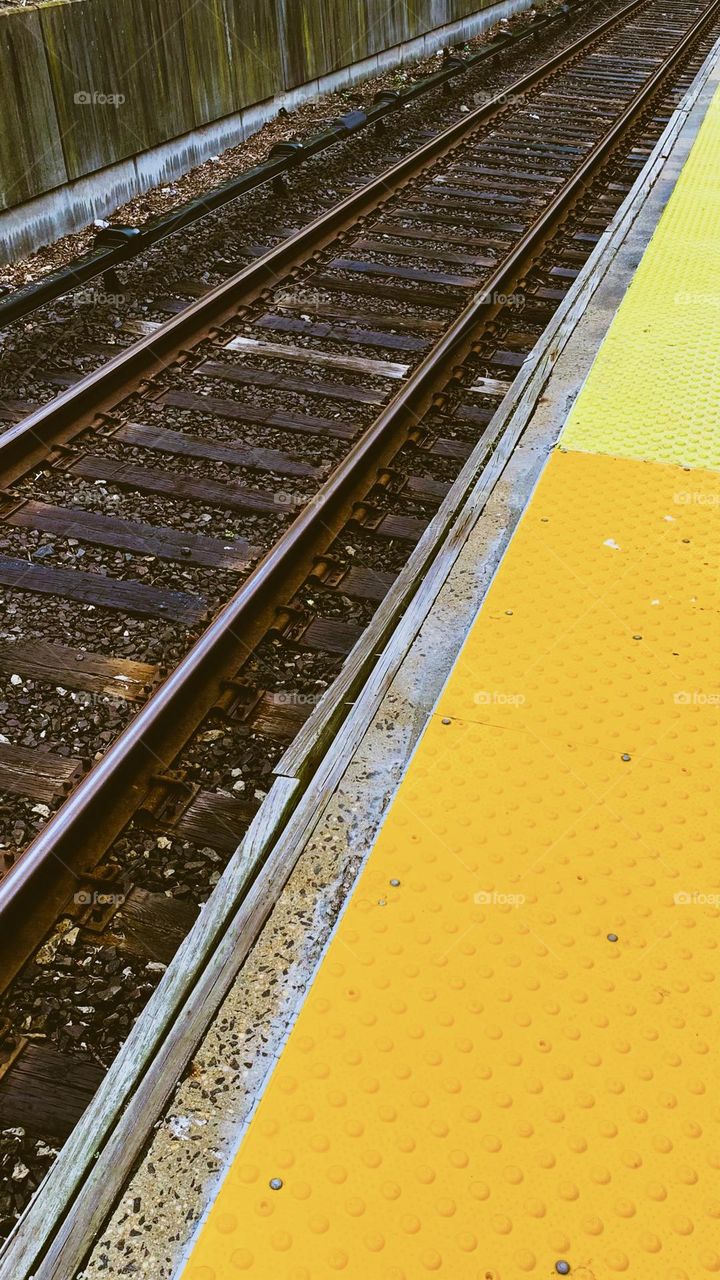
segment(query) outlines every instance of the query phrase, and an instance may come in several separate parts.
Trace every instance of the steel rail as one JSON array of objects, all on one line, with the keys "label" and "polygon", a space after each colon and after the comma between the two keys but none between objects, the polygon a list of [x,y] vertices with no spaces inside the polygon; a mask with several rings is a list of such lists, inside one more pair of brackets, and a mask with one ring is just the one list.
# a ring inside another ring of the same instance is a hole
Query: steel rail
[{"label": "steel rail", "polygon": [[77,858],[78,849],[100,843],[104,848],[137,808],[151,775],[172,758],[171,740],[186,738],[214,701],[214,692],[222,679],[252,647],[252,636],[265,628],[279,590],[290,591],[304,579],[308,560],[331,529],[342,527],[368,478],[397,448],[403,428],[414,424],[437,392],[453,374],[453,366],[470,351],[480,323],[498,308],[493,296],[510,292],[563,220],[569,208],[597,174],[607,156],[720,8],[720,0],[715,0],[655,72],[543,212],[456,320],[323,486],[315,500],[295,520],[173,672],[57,812],[0,884],[0,921],[4,927],[0,955],[3,967],[18,944],[17,930],[22,931],[21,913],[32,894],[37,895]]}]

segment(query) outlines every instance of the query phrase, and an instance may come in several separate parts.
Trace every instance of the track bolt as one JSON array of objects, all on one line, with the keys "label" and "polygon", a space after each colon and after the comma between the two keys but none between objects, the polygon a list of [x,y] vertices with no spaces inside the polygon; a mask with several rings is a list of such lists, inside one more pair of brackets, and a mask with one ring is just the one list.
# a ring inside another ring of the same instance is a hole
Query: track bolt
[{"label": "track bolt", "polygon": [[442,720],[442,724],[445,725],[450,725],[452,720],[448,717],[443,717]]},{"label": "track bolt", "polygon": [[618,935],[610,932],[607,936],[607,940],[613,943],[618,942]]},{"label": "track bolt", "polygon": [[570,1272],[570,1264],[564,1260],[560,1260],[555,1263],[555,1272],[561,1275],[568,1275]]},{"label": "track bolt", "polygon": [[272,1177],[269,1182],[269,1187],[273,1190],[280,1190],[283,1185],[283,1179],[276,1177]]},{"label": "track bolt", "polygon": [[623,753],[621,757],[622,761],[627,762],[631,761],[631,756],[627,753]]},{"label": "track bolt", "polygon": [[399,879],[392,878],[389,883],[393,887],[399,887],[401,883]]}]

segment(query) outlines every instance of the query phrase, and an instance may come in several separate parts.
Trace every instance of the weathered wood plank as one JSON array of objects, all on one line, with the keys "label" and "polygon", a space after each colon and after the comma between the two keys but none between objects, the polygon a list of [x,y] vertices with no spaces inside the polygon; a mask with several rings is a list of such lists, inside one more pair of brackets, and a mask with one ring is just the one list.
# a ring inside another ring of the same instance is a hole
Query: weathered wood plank
[{"label": "weathered wood plank", "polygon": [[495,178],[514,180],[530,183],[538,183],[544,185],[560,185],[563,179],[524,169],[504,169],[482,165],[474,165],[464,161],[450,166],[450,172],[465,172]]},{"label": "weathered wood plank", "polygon": [[37,374],[39,380],[43,381],[50,385],[65,388],[70,388],[79,382],[85,375],[79,371],[38,369]]},{"label": "weathered wood plank", "polygon": [[468,198],[479,203],[484,206],[487,204],[501,206],[523,206],[529,203],[523,196],[510,194],[501,194],[485,188],[480,184],[467,179],[463,185],[453,185],[445,180],[432,187],[424,187],[423,191],[431,191],[439,189],[454,197]]},{"label": "weathered wood plank", "polygon": [[472,445],[465,441],[454,439],[450,437],[439,437],[430,444],[428,451],[431,455],[448,458],[464,462],[470,455],[472,451]]},{"label": "weathered wood plank", "polygon": [[328,589],[334,590],[350,599],[361,600],[380,603],[396,581],[396,575],[390,572],[372,569],[364,566],[352,565],[341,577],[325,584]]},{"label": "weathered wood plank", "polygon": [[374,534],[381,537],[396,538],[405,541],[416,541],[423,535],[429,521],[415,517],[391,513],[378,517],[374,517],[367,521],[360,521],[361,527],[371,528]]},{"label": "weathered wood plank", "polygon": [[343,655],[348,654],[363,633],[364,628],[360,625],[333,618],[316,617],[310,622],[300,638],[296,641],[301,647],[315,651],[333,653]]},{"label": "weathered wood plank", "polygon": [[419,541],[428,526],[429,521],[425,518],[389,513],[380,522],[375,531],[379,536],[413,542]]},{"label": "weathered wood plank", "polygon": [[269,358],[279,358],[289,362],[333,368],[350,372],[366,373],[371,376],[394,379],[403,378],[407,373],[409,365],[368,358],[342,355],[294,345],[267,342],[242,336],[232,339],[223,345],[226,349],[241,353],[246,352]]},{"label": "weathered wood plank", "polygon": [[[457,220],[453,215],[457,213],[469,214],[472,225],[479,227],[487,227],[493,234],[506,233],[523,233],[526,225],[508,218],[508,210],[496,213],[489,207],[478,201],[452,199],[446,194],[424,192],[420,194],[406,196],[409,205],[430,205],[432,212],[428,216],[435,222],[443,222],[457,227]],[[420,212],[413,211],[409,216],[420,217]],[[440,206],[440,212],[435,211],[434,206]],[[401,211],[397,211],[397,216],[401,216]]]},{"label": "weathered wood plank", "polygon": [[[192,478],[176,472],[134,466],[95,455],[86,455],[71,466],[72,473],[85,479],[105,481],[121,487],[214,505],[237,511],[276,513],[280,510],[276,494],[268,491],[256,491],[246,487],[203,478]],[[283,502],[284,510],[302,505],[302,499],[291,498]]]},{"label": "weathered wood plank", "polygon": [[498,348],[492,354],[487,362],[488,364],[502,368],[519,368],[527,357],[521,353],[502,348]]},{"label": "weathered wood plank", "polygon": [[533,162],[541,161],[545,158],[551,159],[557,157],[561,158],[566,155],[580,155],[584,154],[584,148],[569,145],[547,144],[541,141],[531,143],[524,139],[513,142],[500,138],[494,142],[483,143],[483,153],[500,155],[511,154],[526,157],[533,157]]},{"label": "weathered wood plank", "polygon": [[355,327],[344,328],[321,323],[313,323],[308,320],[271,314],[267,314],[256,322],[256,327],[283,332],[298,333],[310,337],[377,348],[414,352],[426,350],[428,343],[426,339],[411,336]]},{"label": "weathered wood plank", "polygon": [[0,641],[0,671],[9,674],[17,673],[25,678],[71,689],[103,694],[129,701],[142,701],[160,680],[162,673],[158,666],[122,658],[110,657],[48,641],[24,639],[20,641]]},{"label": "weathered wood plank", "polygon": [[30,500],[6,517],[9,524],[37,529],[64,537],[72,537],[95,544],[122,549],[141,555],[151,555],[160,559],[238,571],[245,569],[258,550],[242,539],[229,543],[203,535],[119,518],[80,508],[67,508]]},{"label": "weathered wood plank", "polygon": [[0,401],[0,421],[13,423],[21,421],[25,417],[36,411],[39,406],[37,404],[29,402],[2,398]]},{"label": "weathered wood plank", "polygon": [[537,299],[552,302],[562,302],[567,295],[568,290],[542,286],[538,286],[532,293],[528,295],[528,300]]},{"label": "weathered wood plank", "polygon": [[11,207],[66,182],[68,176],[63,153],[62,140],[43,43],[39,10],[22,11],[16,10],[0,12],[0,84],[2,88],[2,127],[0,131],[0,208]]},{"label": "weathered wood plank", "polygon": [[[359,239],[350,245],[353,250],[389,255],[395,257],[401,256],[419,259],[431,258],[433,261],[466,266],[493,266],[497,259],[482,255],[474,255],[445,250],[428,249],[422,245],[406,245],[390,239],[384,240]],[[400,240],[405,233],[401,229],[394,233]]]},{"label": "weathered wood plank", "polygon": [[511,384],[509,381],[500,380],[487,377],[480,377],[469,387],[469,391],[489,396],[497,396],[501,397],[506,394]]},{"label": "weathered wood plank", "polygon": [[[363,311],[330,302],[320,302],[313,296],[301,294],[292,298],[284,296],[276,300],[276,305],[284,311],[290,311],[337,319],[353,324],[358,324],[394,331],[416,331],[429,334],[441,333],[445,326],[441,321],[419,316],[408,316],[395,313],[378,311],[374,309]],[[377,296],[390,296],[378,294]]]},{"label": "weathered wood plank", "polygon": [[254,732],[288,744],[307,720],[319,698],[314,698],[289,691],[281,691],[273,692],[263,691],[247,721],[249,728]]},{"label": "weathered wood plank", "polygon": [[179,456],[185,456],[223,462],[253,470],[271,471],[278,474],[314,478],[319,478],[323,473],[322,469],[310,465],[301,458],[279,450],[244,444],[230,444],[179,431],[137,423],[129,423],[120,427],[113,438],[135,447],[143,447]]},{"label": "weathered wood plank", "polygon": [[[426,228],[408,227],[404,226],[400,223],[377,223],[372,228],[373,233],[392,236],[408,240],[415,240],[421,242],[431,241],[446,244],[457,244],[470,248],[484,248],[488,242],[484,237],[450,233],[443,231],[434,232]],[[487,256],[483,258],[471,259],[476,262],[481,262],[485,265],[495,265],[497,261],[497,256]],[[435,251],[430,249],[431,256],[435,257]],[[407,217],[415,216],[408,210]]]},{"label": "weathered wood plank", "polygon": [[386,396],[381,392],[367,389],[355,384],[339,383],[301,378],[296,379],[265,370],[234,365],[223,362],[207,361],[198,366],[194,371],[195,375],[229,382],[236,385],[269,387],[273,390],[313,396],[340,401],[378,406],[384,402]]},{"label": "weathered wood plank", "polygon": [[310,0],[294,0],[291,4],[284,3],[281,9],[284,25],[282,51],[286,87],[291,88],[315,79],[332,64],[332,37],[329,29],[332,24],[318,21],[319,13]]},{"label": "weathered wood plank", "polygon": [[454,408],[452,416],[453,422],[462,425],[470,424],[484,426],[490,421],[495,411],[495,407],[488,407],[484,406],[480,407],[465,403],[460,403]]},{"label": "weathered wood plank", "polygon": [[374,262],[343,257],[334,259],[326,265],[329,270],[352,272],[381,278],[406,280],[430,285],[434,284],[458,288],[477,288],[482,282],[482,278],[475,276],[465,276],[423,269],[379,264]]},{"label": "weathered wood plank", "polygon": [[258,802],[228,796],[202,789],[176,824],[169,828],[173,835],[201,846],[208,846],[223,852],[233,853],[238,846],[248,826],[258,807]]},{"label": "weathered wood plank", "polygon": [[116,945],[128,951],[168,964],[191,928],[198,914],[198,907],[190,901],[167,897],[163,894],[133,888],[120,908],[101,935],[96,935],[98,940],[106,945]]},{"label": "weathered wood plank", "polygon": [[188,297],[172,297],[168,296],[154,299],[152,305],[153,309],[167,315],[175,315],[185,310],[191,304],[192,299]]},{"label": "weathered wood plank", "polygon": [[[323,272],[309,278],[308,284],[328,292],[367,297],[373,300],[386,299],[408,304],[409,308],[420,307],[427,307],[440,310],[455,310],[458,304],[445,292],[403,288],[399,286],[361,279],[356,280],[343,278]],[[404,318],[412,327],[418,327],[414,316],[409,315]]]},{"label": "weathered wood plank", "polygon": [[69,180],[74,179],[192,130],[195,124],[183,38],[181,0],[124,0],[121,12],[111,0],[99,0],[92,4],[42,6],[39,11]]},{"label": "weathered wood plank", "polygon": [[79,779],[84,771],[82,761],[75,758],[6,743],[0,743],[0,792],[4,791],[25,796],[39,801],[50,802],[64,795],[73,783]]},{"label": "weathered wood plank", "polygon": [[161,404],[238,421],[257,422],[280,429],[302,434],[323,435],[342,440],[352,440],[359,429],[353,424],[328,418],[289,412],[272,408],[255,406],[240,401],[226,400],[183,391],[171,391],[162,395]]},{"label": "weathered wood plank", "polygon": [[28,1043],[21,1050],[8,1072],[0,1081],[0,1127],[21,1127],[31,1134],[62,1141],[69,1135],[100,1085],[105,1073],[95,1061],[85,1057],[62,1055],[50,1045]]},{"label": "weathered wood plank", "polygon": [[181,10],[184,35],[183,43],[188,65],[188,78],[196,127],[230,115],[241,107],[273,97],[283,89],[283,67],[277,51],[280,47],[279,8],[266,0],[243,0],[242,12],[231,0],[203,0],[202,6],[184,5]]},{"label": "weathered wood plank", "polygon": [[[526,197],[514,193],[512,182],[507,187],[503,178],[498,182],[490,178],[471,177],[467,168],[463,173],[457,169],[449,170],[447,175],[420,188],[424,193],[445,192],[450,196],[468,199],[472,202],[478,201],[481,205],[496,203],[500,205],[523,205],[526,201]],[[505,216],[513,210],[504,209]],[[534,187],[533,194],[540,195]]]},{"label": "weathered wood plank", "polygon": [[171,619],[187,626],[196,625],[205,615],[208,606],[201,597],[182,592],[158,589],[135,581],[107,577],[100,574],[31,564],[23,560],[0,557],[0,584],[18,590],[57,596],[125,613]]},{"label": "weathered wood plank", "polygon": [[128,320],[122,324],[121,332],[129,335],[135,338],[151,336],[160,328],[160,323],[155,321],[137,320]]},{"label": "weathered wood plank", "polygon": [[551,267],[548,273],[551,277],[573,281],[576,279],[579,273],[579,268],[573,267],[572,268],[559,266]]},{"label": "weathered wood plank", "polygon": [[434,502],[441,502],[448,493],[450,486],[449,482],[437,480],[431,477],[422,475],[412,475],[408,477],[404,492],[421,501]]}]

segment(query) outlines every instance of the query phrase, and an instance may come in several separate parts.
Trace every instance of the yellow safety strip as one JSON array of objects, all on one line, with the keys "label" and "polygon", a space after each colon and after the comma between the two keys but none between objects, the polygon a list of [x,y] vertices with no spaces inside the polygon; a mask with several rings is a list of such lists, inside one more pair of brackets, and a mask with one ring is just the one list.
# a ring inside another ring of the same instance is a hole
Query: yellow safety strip
[{"label": "yellow safety strip", "polygon": [[682,465],[720,468],[720,157],[720,90],[714,97],[679,180],[561,435],[561,445],[570,448]]}]

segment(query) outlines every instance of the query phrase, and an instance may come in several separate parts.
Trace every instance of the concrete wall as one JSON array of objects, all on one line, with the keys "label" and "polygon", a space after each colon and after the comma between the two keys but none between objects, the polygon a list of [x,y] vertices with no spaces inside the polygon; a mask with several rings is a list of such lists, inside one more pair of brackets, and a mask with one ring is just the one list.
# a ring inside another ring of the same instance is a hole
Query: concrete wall
[{"label": "concrete wall", "polygon": [[245,0],[90,0],[55,0],[51,3],[0,12],[0,260],[6,261],[112,210],[125,200],[160,181],[176,177],[218,150],[241,141],[284,106],[353,81],[479,31],[502,16],[526,8],[530,0],[508,0],[479,7],[477,0]]}]

